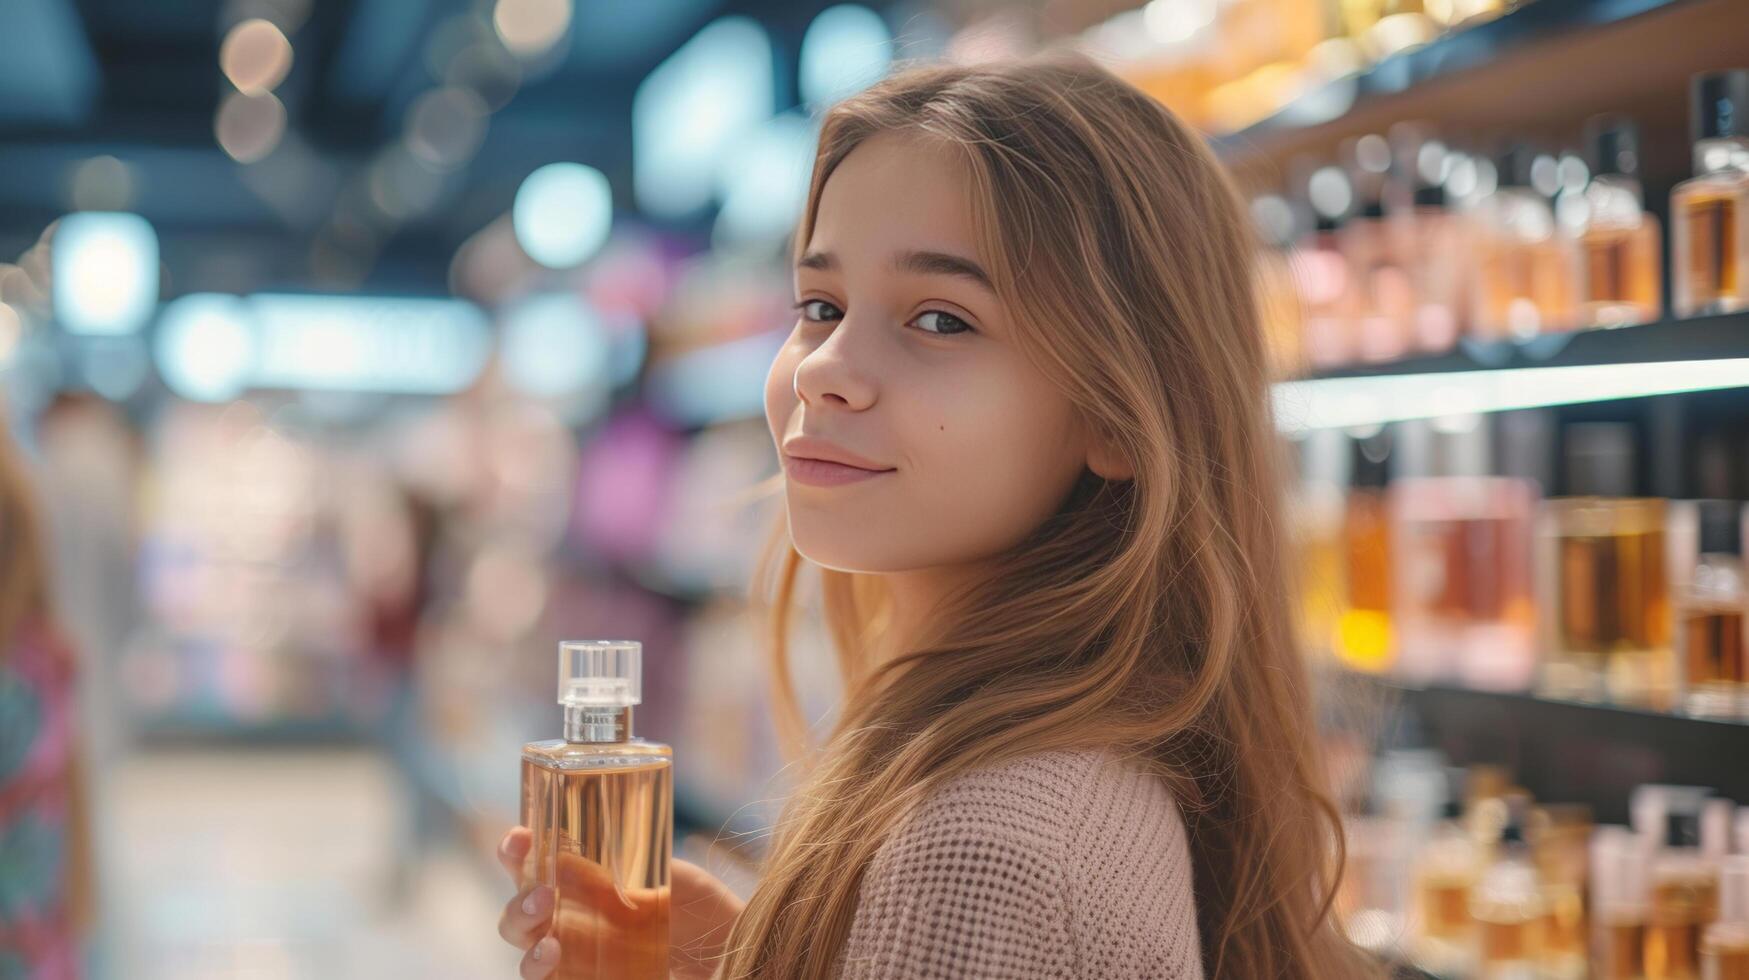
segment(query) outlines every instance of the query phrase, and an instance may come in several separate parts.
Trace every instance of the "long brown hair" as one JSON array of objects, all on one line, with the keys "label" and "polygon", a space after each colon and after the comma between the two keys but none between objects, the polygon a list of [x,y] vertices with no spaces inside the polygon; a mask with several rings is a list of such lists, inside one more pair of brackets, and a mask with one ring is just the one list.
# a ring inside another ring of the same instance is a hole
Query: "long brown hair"
[{"label": "long brown hair", "polygon": [[819,569],[821,594],[845,683],[845,701],[825,744],[811,748],[790,679],[786,635],[803,562],[780,523],[761,575],[771,615],[772,676],[781,729],[804,756],[803,779],[776,822],[761,882],[729,937],[724,977],[826,977],[850,927],[863,871],[897,822],[935,787],[956,774],[1024,754],[1059,748],[1113,747],[1166,779],[1183,811],[1192,847],[1199,925],[1208,975],[1227,979],[1365,977],[1376,969],[1336,931],[1329,916],[1341,854],[1340,816],[1325,791],[1306,666],[1293,640],[1278,495],[1279,444],[1271,418],[1263,340],[1251,284],[1254,243],[1241,197],[1203,139],[1157,102],[1081,56],[1056,53],[1004,65],[909,67],[827,111],[795,252],[807,247],[825,181],[862,140],[887,130],[923,133],[961,151],[972,185],[980,248],[1024,348],[1134,467],[1134,479],[1108,482],[1088,472],[1058,512],[952,602],[953,613],[928,642],[875,665],[868,654],[888,604],[878,577]]}]

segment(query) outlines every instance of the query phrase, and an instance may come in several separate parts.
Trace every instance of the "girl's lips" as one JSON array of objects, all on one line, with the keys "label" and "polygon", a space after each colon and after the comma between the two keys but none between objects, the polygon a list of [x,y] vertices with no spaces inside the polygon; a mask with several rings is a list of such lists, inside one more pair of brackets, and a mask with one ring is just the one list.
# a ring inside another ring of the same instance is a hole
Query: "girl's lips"
[{"label": "girl's lips", "polygon": [[789,477],[801,483],[816,486],[838,486],[858,482],[887,474],[894,470],[872,470],[829,461],[791,455],[785,455],[784,460],[785,469]]}]

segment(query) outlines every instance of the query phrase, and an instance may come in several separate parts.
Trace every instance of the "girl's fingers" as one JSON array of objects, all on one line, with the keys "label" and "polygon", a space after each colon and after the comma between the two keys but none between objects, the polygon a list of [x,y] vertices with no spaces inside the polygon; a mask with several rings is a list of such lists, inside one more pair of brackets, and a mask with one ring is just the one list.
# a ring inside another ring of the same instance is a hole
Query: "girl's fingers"
[{"label": "girl's fingers", "polygon": [[516,895],[504,908],[499,925],[499,935],[507,942],[518,949],[529,950],[548,932],[552,922],[553,894],[551,887],[537,885]]},{"label": "girl's fingers", "polygon": [[547,977],[556,969],[559,951],[559,942],[553,937],[549,936],[542,939],[525,953],[520,963],[520,974],[523,980],[542,980]]},{"label": "girl's fingers", "polygon": [[523,864],[532,842],[532,833],[528,828],[519,826],[511,829],[500,842],[497,853],[500,863],[511,877],[520,887],[523,868]]}]

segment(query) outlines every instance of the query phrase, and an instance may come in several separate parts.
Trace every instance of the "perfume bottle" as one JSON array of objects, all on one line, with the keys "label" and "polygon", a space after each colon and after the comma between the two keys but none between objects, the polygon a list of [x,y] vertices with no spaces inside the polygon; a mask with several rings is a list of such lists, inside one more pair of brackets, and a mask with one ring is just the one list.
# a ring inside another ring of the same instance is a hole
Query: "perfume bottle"
[{"label": "perfume bottle", "polygon": [[1301,241],[1293,259],[1294,276],[1304,322],[1304,353],[1313,368],[1330,368],[1349,363],[1355,356],[1353,333],[1356,305],[1354,278],[1347,258],[1340,245],[1339,232],[1348,217],[1353,198],[1352,187],[1340,167],[1326,166],[1313,171],[1303,184],[1313,217],[1311,230]]},{"label": "perfume bottle", "polygon": [[1546,500],[1539,534],[1549,590],[1540,686],[1547,696],[1582,701],[1603,701],[1668,710],[1675,702],[1675,662],[1665,540],[1666,504],[1662,498],[1630,498],[1634,487],[1635,455],[1631,425],[1614,423],[1575,423],[1565,428],[1566,496]]},{"label": "perfume bottle", "polygon": [[1587,975],[1587,933],[1584,891],[1587,858],[1586,843],[1593,831],[1589,807],[1574,805],[1545,805],[1532,812],[1532,834],[1534,862],[1538,872],[1543,909],[1539,970],[1540,980],[1583,980]]},{"label": "perfume bottle", "polygon": [[1416,964],[1438,975],[1464,975],[1471,972],[1475,925],[1470,913],[1470,897],[1484,867],[1483,851],[1462,821],[1462,801],[1452,797],[1442,807],[1442,820],[1433,827],[1421,852],[1416,877],[1416,911],[1420,928],[1415,954]]},{"label": "perfume bottle", "polygon": [[1644,969],[1647,980],[1698,980],[1701,933],[1716,915],[1718,882],[1717,861],[1701,847],[1701,814],[1709,792],[1699,787],[1652,786],[1636,791],[1635,815],[1645,835],[1662,824],[1662,844],[1651,857],[1648,914],[1644,948]]},{"label": "perfume bottle", "polygon": [[1338,618],[1335,652],[1338,659],[1350,668],[1371,673],[1384,673],[1390,669],[1397,651],[1392,622],[1391,577],[1392,542],[1386,487],[1392,436],[1390,430],[1382,428],[1355,436],[1352,445],[1352,464],[1342,532],[1345,577],[1344,604]]},{"label": "perfume bottle", "polygon": [[1577,263],[1571,242],[1556,220],[1547,194],[1532,183],[1538,157],[1530,146],[1515,143],[1500,154],[1495,165],[1497,186],[1480,200],[1476,209],[1479,263],[1472,287],[1472,332],[1482,340],[1526,339],[1542,332],[1570,330],[1576,320]]},{"label": "perfume bottle", "polygon": [[1742,555],[1742,504],[1736,501],[1708,500],[1698,502],[1699,555],[1677,607],[1683,676],[1683,707],[1687,713],[1701,717],[1732,718],[1749,713],[1749,656],[1746,651],[1745,613],[1749,606]]},{"label": "perfume bottle", "polygon": [[1656,218],[1643,209],[1638,134],[1633,122],[1620,116],[1597,116],[1587,122],[1586,142],[1590,152],[1592,177],[1580,199],[1584,202],[1578,233],[1580,256],[1580,320],[1582,326],[1609,327],[1655,321],[1659,316],[1662,262],[1660,228]]},{"label": "perfume bottle", "polygon": [[1691,89],[1691,122],[1696,176],[1675,186],[1671,194],[1673,305],[1677,316],[1728,312],[1749,306],[1749,230],[1744,223],[1744,211],[1749,202],[1749,118],[1749,71],[1737,70],[1694,76]]},{"label": "perfume bottle", "polygon": [[1354,342],[1359,358],[1367,362],[1383,362],[1400,358],[1410,350],[1412,322],[1417,304],[1412,280],[1388,218],[1385,200],[1391,175],[1391,153],[1387,140],[1376,134],[1365,135],[1345,145],[1344,156],[1350,161],[1353,186],[1360,202],[1355,213],[1337,233],[1339,244],[1351,270],[1355,294]]},{"label": "perfume bottle", "polygon": [[1468,218],[1450,207],[1446,186],[1454,156],[1441,141],[1425,138],[1416,127],[1400,124],[1391,131],[1399,167],[1411,175],[1408,206],[1393,220],[1395,246],[1408,270],[1414,304],[1410,333],[1414,349],[1424,353],[1442,353],[1454,347],[1466,315],[1468,262],[1457,257],[1469,255],[1472,244]]},{"label": "perfume bottle", "polygon": [[1749,853],[1725,857],[1720,872],[1718,919],[1706,929],[1701,942],[1701,980],[1749,980]]},{"label": "perfume bottle", "polygon": [[632,707],[641,702],[641,644],[634,642],[562,642],[559,652],[558,701],[564,708],[564,738],[526,743],[522,757],[522,823],[533,830],[527,876],[555,890],[552,930],[561,945],[556,977],[595,980],[657,980],[668,976],[672,826],[672,752],[669,746],[632,736]]},{"label": "perfume bottle", "polygon": [[1543,910],[1541,892],[1536,870],[1529,860],[1522,825],[1515,818],[1508,820],[1501,832],[1496,859],[1484,873],[1472,892],[1469,906],[1479,933],[1479,969],[1476,975],[1484,980],[1529,980],[1537,975],[1537,964],[1541,955]]},{"label": "perfume bottle", "polygon": [[1590,882],[1592,933],[1592,976],[1600,980],[1642,980],[1644,939],[1648,911],[1647,876],[1648,849],[1642,837],[1623,826],[1601,827],[1594,833],[1590,848]]},{"label": "perfume bottle", "polygon": [[1536,666],[1531,544],[1537,489],[1530,480],[1485,475],[1491,470],[1491,432],[1485,416],[1467,415],[1398,424],[1399,474],[1390,489],[1394,619],[1398,643],[1396,674],[1412,682],[1454,681],[1477,689],[1523,691],[1534,685]]}]

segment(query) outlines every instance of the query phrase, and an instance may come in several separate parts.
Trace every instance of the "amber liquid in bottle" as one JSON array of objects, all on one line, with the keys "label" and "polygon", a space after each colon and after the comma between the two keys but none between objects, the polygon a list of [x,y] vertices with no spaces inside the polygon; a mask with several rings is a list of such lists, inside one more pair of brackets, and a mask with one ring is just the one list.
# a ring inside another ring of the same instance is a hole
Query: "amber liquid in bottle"
[{"label": "amber liquid in bottle", "polygon": [[1731,716],[1737,713],[1749,680],[1749,656],[1745,649],[1745,615],[1742,607],[1730,605],[1684,607],[1681,618],[1681,634],[1686,684],[1686,701],[1690,712],[1712,716]]},{"label": "amber liquid in bottle", "polygon": [[1645,939],[1645,924],[1639,917],[1611,917],[1601,925],[1601,961],[1593,972],[1597,980],[1643,980],[1645,975],[1643,958]]},{"label": "amber liquid in bottle", "polygon": [[1350,493],[1343,531],[1344,560],[1347,571],[1346,603],[1338,619],[1337,656],[1351,668],[1374,673],[1385,672],[1391,665],[1395,651],[1391,612],[1391,531],[1384,493],[1375,490],[1357,489]]},{"label": "amber liquid in bottle", "polygon": [[1739,254],[1740,214],[1744,192],[1741,187],[1725,186],[1717,188],[1703,185],[1678,189],[1674,207],[1678,209],[1679,221],[1677,244],[1681,252],[1677,273],[1681,278],[1677,294],[1679,315],[1731,311],[1744,307],[1744,285],[1741,274],[1744,257]]},{"label": "amber liquid in bottle", "polygon": [[1722,939],[1710,939],[1702,943],[1702,980],[1749,980],[1749,932],[1740,932],[1734,936]]},{"label": "amber liquid in bottle", "polygon": [[1589,228],[1580,238],[1582,273],[1581,319],[1589,326],[1610,326],[1654,321],[1658,318],[1661,282],[1658,248],[1659,230],[1655,219],[1646,214],[1636,226]]},{"label": "amber liquid in bottle", "polygon": [[534,845],[529,858],[533,878],[556,889],[553,929],[561,944],[560,962],[553,976],[567,980],[667,980],[672,834],[672,762],[668,746],[636,739],[619,743],[572,743],[561,739],[531,743],[524,748],[522,768],[522,823],[532,829]]},{"label": "amber liquid in bottle", "polygon": [[1613,701],[1667,709],[1674,704],[1672,613],[1666,567],[1665,538],[1661,501],[1600,501],[1595,504],[1574,500],[1557,502],[1568,511],[1568,526],[1556,532],[1557,601],[1554,646],[1545,669],[1545,686],[1557,697],[1595,699],[1601,694],[1586,677],[1603,680]]},{"label": "amber liquid in bottle", "polygon": [[1644,964],[1646,980],[1699,980],[1700,941],[1702,931],[1714,916],[1717,897],[1717,882],[1714,877],[1701,873],[1658,876],[1652,887],[1650,915],[1645,937]]}]

